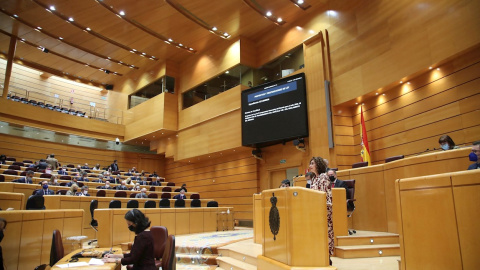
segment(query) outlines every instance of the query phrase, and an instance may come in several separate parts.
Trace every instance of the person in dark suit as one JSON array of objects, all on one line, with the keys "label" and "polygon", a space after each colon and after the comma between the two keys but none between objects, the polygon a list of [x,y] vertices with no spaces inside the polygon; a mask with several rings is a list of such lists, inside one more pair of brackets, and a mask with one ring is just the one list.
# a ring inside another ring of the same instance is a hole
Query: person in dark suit
[{"label": "person in dark suit", "polygon": [[148,182],[144,180],[143,181],[141,177],[138,177],[137,180],[136,184],[137,183],[141,185],[148,185]]},{"label": "person in dark suit", "polygon": [[42,186],[42,189],[36,191],[35,195],[42,195],[40,196],[47,195],[54,195],[54,191],[49,189],[48,188],[48,182],[49,181],[45,180],[41,182]]},{"label": "person in dark suit", "polygon": [[33,184],[33,178],[32,180],[34,173],[33,171],[27,171],[26,174],[26,176],[19,179],[14,180],[11,182],[20,183]]},{"label": "person in dark suit", "polygon": [[331,186],[332,188],[337,187],[341,187],[346,189],[347,187],[346,183],[343,181],[338,179],[336,173],[336,171],[334,170],[329,169],[327,172],[327,176],[329,177],[329,180],[332,186]]},{"label": "person in dark suit", "polygon": [[34,167],[38,170],[45,170],[47,168],[48,164],[45,159],[40,159],[39,163],[35,166]]},{"label": "person in dark suit", "polygon": [[102,183],[104,182],[104,178],[102,174],[99,174],[98,177],[98,179],[93,179],[92,182]]},{"label": "person in dark suit", "polygon": [[180,192],[180,194],[174,196],[173,199],[185,199],[183,200],[187,199],[187,198],[185,194],[185,190],[181,189]]},{"label": "person in dark suit", "polygon": [[119,171],[119,166],[118,168],[117,160],[113,160],[115,161],[110,165],[110,168],[112,172]]},{"label": "person in dark suit", "polygon": [[60,167],[57,172],[59,175],[68,175],[68,173],[66,167]]},{"label": "person in dark suit", "polygon": [[161,182],[159,181],[159,177],[156,177],[158,178],[154,178],[151,182],[150,185],[155,186],[161,186]]},{"label": "person in dark suit", "polygon": [[183,185],[182,183],[181,190],[182,188],[185,192],[189,192],[187,190],[187,186],[185,182]]},{"label": "person in dark suit", "polygon": [[81,176],[82,177],[78,178],[78,181],[85,182],[89,182],[88,178],[87,177],[88,173],[87,175],[87,172],[83,172],[82,171]]},{"label": "person in dark suit", "polygon": [[115,263],[121,262],[122,265],[128,265],[133,264],[133,269],[152,270],[159,269],[155,267],[154,250],[154,240],[151,232],[146,230],[150,225],[150,221],[142,212],[137,209],[132,209],[125,214],[125,219],[129,230],[135,232],[136,236],[135,236],[133,245],[130,253],[122,254],[106,254],[103,260],[104,262]]},{"label": "person in dark suit", "polygon": [[124,179],[121,183],[121,185],[117,186],[116,189],[119,190],[128,190],[128,187],[126,186],[126,182]]},{"label": "person in dark suit", "polygon": [[110,183],[107,179],[107,181],[105,181],[105,185],[99,188],[102,189],[112,189],[111,185],[110,187]]},{"label": "person in dark suit", "polygon": [[75,177],[73,177],[71,181],[72,182],[67,183],[66,186],[70,187],[75,184],[76,185],[78,185],[77,181],[79,180]]},{"label": "person in dark suit", "polygon": [[81,194],[80,192],[79,196],[92,196],[87,192],[89,191],[89,187],[86,185],[84,185],[81,189]]}]

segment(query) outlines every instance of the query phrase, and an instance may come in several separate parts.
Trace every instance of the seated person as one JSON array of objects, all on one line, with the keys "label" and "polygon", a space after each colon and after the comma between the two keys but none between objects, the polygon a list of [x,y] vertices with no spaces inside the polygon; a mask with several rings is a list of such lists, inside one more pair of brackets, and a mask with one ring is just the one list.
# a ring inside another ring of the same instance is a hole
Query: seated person
[{"label": "seated person", "polygon": [[78,185],[74,184],[73,184],[67,192],[66,195],[75,196],[79,196],[80,194]]},{"label": "seated person", "polygon": [[37,165],[33,166],[38,170],[45,170],[47,168],[48,164],[45,159],[40,159],[40,160]]},{"label": "seated person", "polygon": [[73,172],[81,172],[82,171],[81,166],[82,165],[77,165],[77,167],[70,170]]},{"label": "seated person", "polygon": [[68,172],[66,167],[60,167],[57,172],[59,175],[68,175]]},{"label": "seated person", "polygon": [[4,155],[0,155],[0,164],[6,164],[6,158],[8,158]]},{"label": "seated person", "polygon": [[137,167],[131,167],[133,168],[128,171],[133,174],[135,173],[138,173],[137,169],[135,168]]},{"label": "seated person", "polygon": [[148,176],[151,177],[157,177],[158,176],[155,170],[153,173]]},{"label": "seated person", "polygon": [[59,186],[58,179],[57,180],[58,176],[56,175],[52,175],[49,182],[48,181],[49,186]]},{"label": "seated person", "polygon": [[454,141],[448,135],[444,135],[439,138],[439,140],[440,148],[444,150],[458,149],[459,147],[455,145]]},{"label": "seated person", "polygon": [[98,179],[91,180],[93,181],[91,182],[103,183],[104,181],[104,176],[101,174],[99,174]]},{"label": "seated person", "polygon": [[136,183],[134,187],[133,186],[132,191],[141,191],[141,188],[139,183]]},{"label": "seated person", "polygon": [[88,163],[85,163],[82,167],[81,165],[81,169],[88,169],[86,170],[90,169]]},{"label": "seated person", "polygon": [[102,189],[112,189],[112,186],[110,186],[110,182],[107,180],[106,182],[105,180],[105,185],[99,188]]},{"label": "seated person", "polygon": [[137,182],[135,182],[141,185],[148,185],[148,182],[144,180],[143,181],[141,177],[137,177]]},{"label": "seated person", "polygon": [[88,193],[89,191],[89,187],[86,185],[84,185],[81,189],[81,191],[79,195],[77,196],[92,196]]},{"label": "seated person", "polygon": [[115,179],[112,177],[111,176],[109,171],[105,171],[103,174],[103,175],[105,179],[106,180],[110,181],[114,181]]},{"label": "seated person", "polygon": [[35,195],[54,195],[54,191],[49,189],[48,182],[49,181],[45,180],[41,182],[42,188],[42,189],[36,191]]},{"label": "seated person", "polygon": [[33,184],[33,178],[34,172],[29,170],[29,171],[26,172],[26,176],[19,179],[14,180],[11,182],[20,183]]},{"label": "seated person", "polygon": [[77,179],[79,180],[77,181],[85,182],[89,182],[88,178],[87,177],[88,173],[87,175],[87,172],[82,172],[80,173],[81,177]]},{"label": "seated person", "polygon": [[72,182],[67,183],[66,186],[71,187],[73,185],[77,185],[78,187],[77,182],[78,181],[77,177],[73,177],[71,181]]},{"label": "seated person", "polygon": [[472,161],[476,161],[475,163],[471,164],[468,168],[468,170],[479,169],[480,169],[480,141],[475,141],[477,142],[474,142],[472,147],[472,151],[469,156],[469,160]]},{"label": "seated person", "polygon": [[92,169],[93,170],[101,170],[100,164],[97,163]]},{"label": "seated person", "polygon": [[126,182],[124,179],[121,183],[122,184],[118,186],[117,185],[116,190],[128,190],[128,187],[126,186]]},{"label": "seated person", "polygon": [[181,189],[182,189],[186,192],[188,192],[186,186],[188,186],[184,183],[183,185],[182,183]]},{"label": "seated person", "polygon": [[141,191],[140,193],[136,194],[135,198],[148,198],[147,193],[146,195],[147,189],[145,188],[143,188],[139,191]]},{"label": "seated person", "polygon": [[45,168],[45,173],[50,174],[53,172],[53,168],[51,164],[48,164],[46,170]]},{"label": "seated person", "polygon": [[154,178],[151,182],[150,185],[155,186],[161,186],[161,184],[159,180],[160,180],[160,177],[158,177]]},{"label": "seated person", "polygon": [[307,172],[305,176],[305,180],[307,181],[306,188],[310,188],[311,186],[312,179],[315,178],[315,174],[312,172]]},{"label": "seated person", "polygon": [[287,179],[286,179],[282,181],[280,187],[280,188],[289,187],[290,187],[290,181]]},{"label": "seated person", "polygon": [[331,184],[331,188],[337,187],[341,187],[346,189],[347,187],[346,183],[344,181],[337,179],[336,171],[334,170],[329,169],[327,172],[327,176],[329,177],[329,180]]},{"label": "seated person", "polygon": [[183,200],[187,199],[186,194],[185,196],[185,191],[186,190],[182,189],[180,190],[180,194],[173,196],[173,199],[185,199]]}]

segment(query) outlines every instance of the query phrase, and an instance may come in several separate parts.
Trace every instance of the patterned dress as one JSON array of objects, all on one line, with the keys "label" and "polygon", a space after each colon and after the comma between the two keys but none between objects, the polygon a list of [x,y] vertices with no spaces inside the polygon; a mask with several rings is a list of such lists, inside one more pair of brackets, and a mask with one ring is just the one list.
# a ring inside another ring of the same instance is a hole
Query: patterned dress
[{"label": "patterned dress", "polygon": [[328,228],[329,248],[329,252],[330,256],[332,256],[334,251],[334,236],[332,216],[332,199],[331,184],[328,179],[328,178],[324,172],[317,177],[313,179],[312,180],[311,189],[317,190],[321,191],[326,192],[327,208],[327,220]]}]

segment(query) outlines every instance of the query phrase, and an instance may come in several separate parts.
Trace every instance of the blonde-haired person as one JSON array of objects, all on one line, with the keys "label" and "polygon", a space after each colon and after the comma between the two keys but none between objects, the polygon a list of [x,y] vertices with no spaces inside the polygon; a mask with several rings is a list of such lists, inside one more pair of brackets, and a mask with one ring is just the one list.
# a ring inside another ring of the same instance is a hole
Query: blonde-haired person
[{"label": "blonde-haired person", "polygon": [[[326,174],[327,168],[328,166],[323,158],[319,157],[312,157],[310,161],[309,167],[309,171],[314,173],[315,177],[312,179],[311,188],[312,189],[325,192],[326,193],[327,215],[328,233],[329,255],[332,256],[334,251],[334,233],[333,229],[332,208],[332,196],[331,185],[328,177]],[[332,263],[330,258],[330,260],[330,266]]]},{"label": "blonde-haired person", "polygon": [[77,196],[79,191],[78,192],[79,186],[75,184],[74,184],[70,187],[69,191],[67,191],[66,195],[75,196]]}]

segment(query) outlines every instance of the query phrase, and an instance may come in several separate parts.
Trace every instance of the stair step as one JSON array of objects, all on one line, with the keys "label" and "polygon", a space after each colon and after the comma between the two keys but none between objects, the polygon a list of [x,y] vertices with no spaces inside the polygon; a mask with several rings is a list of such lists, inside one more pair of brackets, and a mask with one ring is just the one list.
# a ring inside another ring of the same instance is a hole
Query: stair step
[{"label": "stair step", "polygon": [[218,256],[217,261],[218,264],[221,269],[230,270],[257,270],[257,266],[249,264],[230,257],[219,257]]},{"label": "stair step", "polygon": [[400,256],[400,244],[382,244],[380,245],[368,245],[346,246],[339,246],[335,247],[335,251],[336,257],[343,258],[363,258],[372,257],[395,256]]},{"label": "stair step", "polygon": [[199,255],[193,254],[176,254],[176,259],[178,263],[190,264],[203,265],[217,265],[216,258],[219,256],[216,254],[209,255],[207,254],[197,254]]},{"label": "stair step", "polygon": [[218,251],[220,256],[223,257],[229,257],[237,260],[243,262],[256,266],[257,264],[257,257],[255,256],[243,253],[237,250],[226,249],[220,248]]},{"label": "stair step", "polygon": [[338,242],[337,246],[344,246],[365,245],[369,245],[392,244],[398,244],[399,242],[399,238],[398,234],[387,234],[385,235],[374,235],[352,236],[340,236],[336,237]]}]

